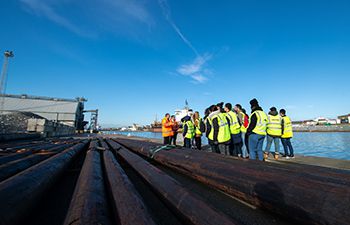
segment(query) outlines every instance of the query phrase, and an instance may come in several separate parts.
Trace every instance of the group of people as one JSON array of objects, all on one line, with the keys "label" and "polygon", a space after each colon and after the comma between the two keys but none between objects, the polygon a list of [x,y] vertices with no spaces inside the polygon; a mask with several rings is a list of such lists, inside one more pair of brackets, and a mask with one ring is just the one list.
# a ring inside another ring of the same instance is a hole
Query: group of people
[{"label": "group of people", "polygon": [[[250,117],[240,104],[236,104],[233,108],[231,103],[224,104],[223,102],[211,106],[206,109],[202,120],[198,112],[196,112],[181,119],[182,125],[179,125],[174,116],[167,113],[162,121],[162,132],[164,139],[164,145],[171,144],[176,145],[176,139],[179,129],[182,128],[182,134],[184,138],[184,147],[202,149],[201,142],[202,135],[207,136],[212,152],[245,158],[264,160],[268,159],[272,143],[274,143],[275,151],[273,155],[276,160],[279,158],[279,144],[281,140],[284,150],[284,157],[294,157],[294,151],[291,142],[293,135],[291,119],[286,114],[286,109],[281,109],[278,114],[276,107],[271,107],[267,115],[259,105],[258,101],[255,98],[250,101],[251,109]],[[265,150],[263,150],[263,144],[266,136],[267,144]]]}]

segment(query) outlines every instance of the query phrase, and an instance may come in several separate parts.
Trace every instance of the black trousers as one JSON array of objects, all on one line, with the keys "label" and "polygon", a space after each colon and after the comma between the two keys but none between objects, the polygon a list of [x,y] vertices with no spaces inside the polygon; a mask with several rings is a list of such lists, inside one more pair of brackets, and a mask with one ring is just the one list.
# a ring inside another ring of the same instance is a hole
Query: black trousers
[{"label": "black trousers", "polygon": [[244,139],[244,143],[246,147],[248,155],[250,154],[249,147],[249,136],[246,132]]},{"label": "black trousers", "polygon": [[199,150],[203,149],[201,147],[201,135],[200,137],[196,137],[194,138],[195,140],[195,144],[197,149]]},{"label": "black trousers", "polygon": [[219,153],[220,155],[220,151],[218,145],[218,144],[211,143],[210,145],[211,147],[212,152],[215,153]]},{"label": "black trousers", "polygon": [[165,145],[169,145],[171,140],[171,137],[169,136],[167,137],[162,137],[164,138],[163,143]]}]

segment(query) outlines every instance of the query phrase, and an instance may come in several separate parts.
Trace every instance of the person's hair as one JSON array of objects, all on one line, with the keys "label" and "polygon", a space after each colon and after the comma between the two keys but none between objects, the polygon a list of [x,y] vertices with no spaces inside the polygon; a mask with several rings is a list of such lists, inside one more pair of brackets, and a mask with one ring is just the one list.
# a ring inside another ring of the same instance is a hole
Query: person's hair
[{"label": "person's hair", "polygon": [[210,107],[210,111],[213,112],[218,110],[216,106],[217,105],[211,105]]},{"label": "person's hair", "polygon": [[232,110],[232,104],[230,103],[226,103],[225,106],[227,108],[230,110]]},{"label": "person's hair", "polygon": [[171,115],[171,118],[175,118],[175,115]]},{"label": "person's hair", "polygon": [[210,109],[208,108],[206,108],[204,113],[206,117],[207,116],[210,114]]},{"label": "person's hair", "polygon": [[240,104],[236,104],[235,106],[242,111],[243,110],[241,105]]},{"label": "person's hair", "polygon": [[166,112],[165,117],[169,115],[170,117],[170,115],[171,114],[167,113]]},{"label": "person's hair", "polygon": [[284,109],[282,109],[281,108],[280,113],[285,115],[286,114],[286,110]]}]

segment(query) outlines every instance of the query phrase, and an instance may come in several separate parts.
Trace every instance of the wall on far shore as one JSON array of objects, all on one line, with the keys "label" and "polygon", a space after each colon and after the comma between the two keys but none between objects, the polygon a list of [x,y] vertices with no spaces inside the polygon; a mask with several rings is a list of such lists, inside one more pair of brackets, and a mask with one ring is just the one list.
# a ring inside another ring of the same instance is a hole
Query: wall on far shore
[{"label": "wall on far shore", "polygon": [[293,131],[298,132],[350,132],[350,125],[348,125],[344,124],[345,125],[326,125],[308,126],[293,126]]}]

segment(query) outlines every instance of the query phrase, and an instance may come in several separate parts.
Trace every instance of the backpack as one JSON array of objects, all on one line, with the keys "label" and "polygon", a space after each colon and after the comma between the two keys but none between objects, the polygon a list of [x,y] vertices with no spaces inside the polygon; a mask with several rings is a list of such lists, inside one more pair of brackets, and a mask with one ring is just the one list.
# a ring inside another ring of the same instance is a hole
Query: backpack
[{"label": "backpack", "polygon": [[206,129],[205,130],[205,125],[202,119],[200,121],[199,130],[203,133],[205,133]]}]

